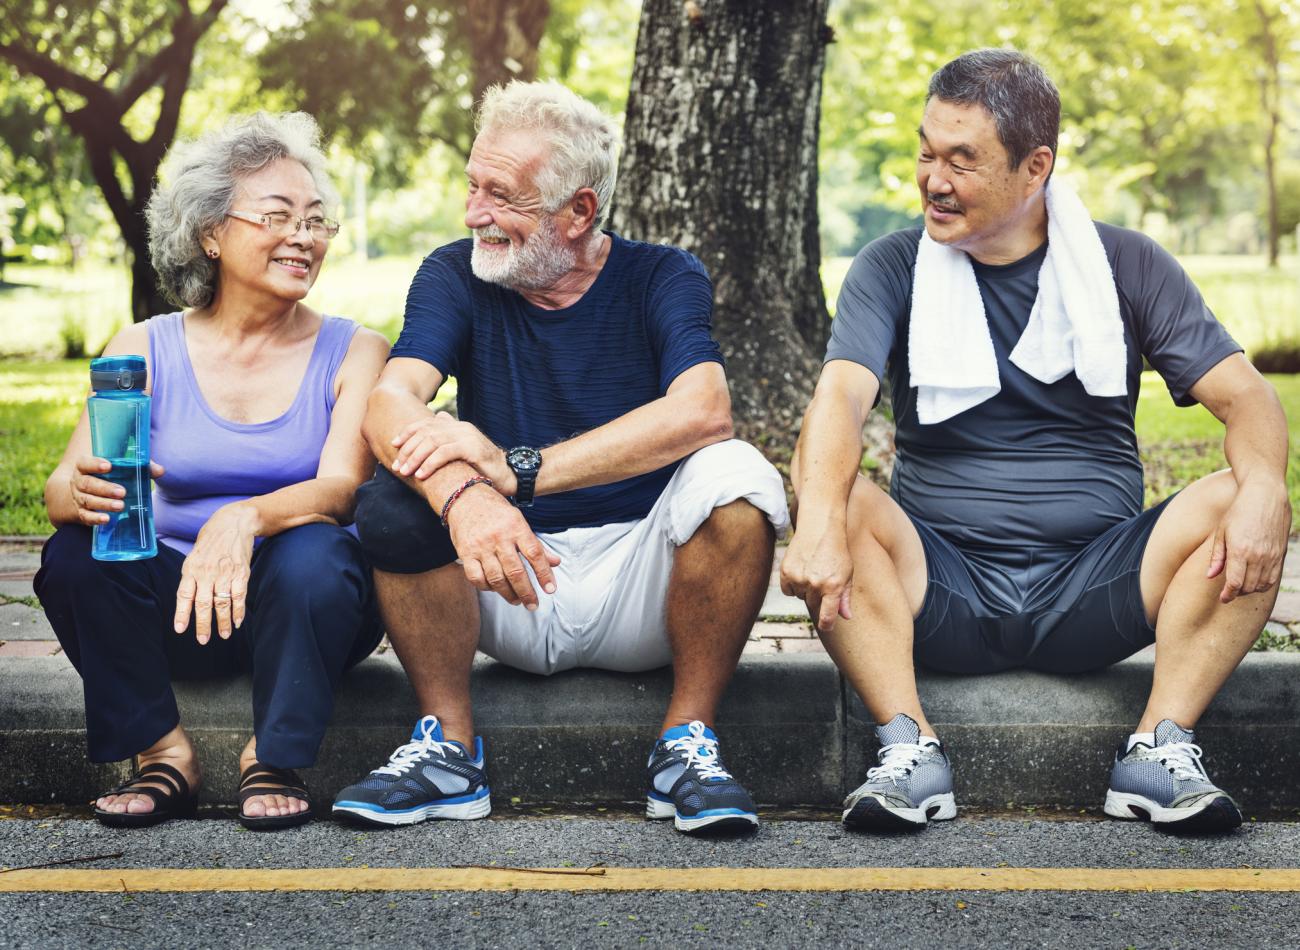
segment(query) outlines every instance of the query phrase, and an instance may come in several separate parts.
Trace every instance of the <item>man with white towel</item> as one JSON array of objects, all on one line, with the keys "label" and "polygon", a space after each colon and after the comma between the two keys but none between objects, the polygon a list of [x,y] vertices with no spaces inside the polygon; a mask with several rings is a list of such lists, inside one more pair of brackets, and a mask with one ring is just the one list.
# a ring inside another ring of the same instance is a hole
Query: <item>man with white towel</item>
[{"label": "man with white towel", "polygon": [[[1288,428],[1277,395],[1215,318],[1175,259],[1140,233],[1091,221],[1076,193],[1053,176],[1060,115],[1059,93],[1039,65],[1014,50],[986,49],[962,55],[932,76],[920,129],[917,173],[926,227],[887,234],[859,252],[843,284],[826,360],[792,463],[798,526],[782,564],[782,588],[806,601],[828,650],[879,725],[879,763],[845,802],[844,823],[863,829],[914,828],[955,816],[951,765],[918,700],[914,663],[949,673],[988,673],[1019,667],[1067,674],[1103,668],[1156,642],[1154,680],[1147,706],[1117,751],[1104,811],[1183,830],[1220,831],[1241,824],[1238,805],[1210,780],[1191,732],[1204,709],[1256,639],[1275,601],[1292,516],[1285,482]],[[1202,404],[1224,423],[1227,469],[1205,477],[1143,512],[1143,474],[1133,425],[1144,357],[1160,373],[1177,405]],[[888,373],[896,428],[897,458],[888,495],[859,474],[862,427]]]}]

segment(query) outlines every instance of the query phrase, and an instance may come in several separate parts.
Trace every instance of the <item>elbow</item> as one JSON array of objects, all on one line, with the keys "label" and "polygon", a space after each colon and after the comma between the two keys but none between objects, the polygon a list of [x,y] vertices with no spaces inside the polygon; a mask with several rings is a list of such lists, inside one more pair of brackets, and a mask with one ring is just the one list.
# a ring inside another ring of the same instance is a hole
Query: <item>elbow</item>
[{"label": "elbow", "polygon": [[724,390],[712,398],[704,402],[696,419],[696,429],[700,447],[733,438],[735,433],[730,403],[729,394]]}]

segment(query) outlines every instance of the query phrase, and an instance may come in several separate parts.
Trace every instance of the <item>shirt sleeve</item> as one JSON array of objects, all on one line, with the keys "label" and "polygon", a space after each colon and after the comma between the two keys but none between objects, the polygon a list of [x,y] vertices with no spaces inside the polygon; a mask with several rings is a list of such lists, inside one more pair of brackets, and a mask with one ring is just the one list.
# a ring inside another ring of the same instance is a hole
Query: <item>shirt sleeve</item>
[{"label": "shirt sleeve", "polygon": [[390,359],[398,357],[421,359],[435,367],[444,377],[458,375],[460,358],[469,339],[472,323],[472,309],[469,290],[464,276],[455,265],[450,248],[442,248],[427,257],[422,263],[410,286],[407,296],[402,330],[390,354]]},{"label": "shirt sleeve", "polygon": [[724,363],[720,347],[710,334],[713,302],[712,284],[702,263],[693,255],[676,248],[656,268],[647,288],[647,323],[649,335],[658,360],[660,393],[666,393],[669,386],[683,371],[704,362]]},{"label": "shirt sleeve", "polygon": [[1114,268],[1118,292],[1133,317],[1133,331],[1142,354],[1165,381],[1171,396],[1177,405],[1188,406],[1196,403],[1189,391],[1207,371],[1232,354],[1242,352],[1242,348],[1218,321],[1185,271],[1175,258],[1153,240],[1136,232],[1126,232],[1123,250],[1116,257]]},{"label": "shirt sleeve", "polygon": [[858,363],[868,369],[883,383],[888,361],[900,328],[905,322],[910,306],[912,271],[919,232],[896,232],[873,241],[861,250],[851,264],[841,288],[832,325],[825,361],[843,359]]}]

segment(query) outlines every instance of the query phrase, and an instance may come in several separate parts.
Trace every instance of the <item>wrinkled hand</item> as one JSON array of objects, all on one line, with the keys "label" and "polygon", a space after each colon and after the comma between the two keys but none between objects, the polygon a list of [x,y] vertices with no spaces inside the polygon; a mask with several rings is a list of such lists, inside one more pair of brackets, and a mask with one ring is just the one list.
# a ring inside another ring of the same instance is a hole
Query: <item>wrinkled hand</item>
[{"label": "wrinkled hand", "polygon": [[792,538],[782,562],[780,575],[781,589],[785,594],[803,598],[819,631],[831,632],[837,616],[851,620],[850,597],[853,574],[853,563],[843,529],[813,530],[812,525],[803,525]]},{"label": "wrinkled hand", "polygon": [[[117,513],[124,509],[125,488],[101,477],[111,471],[111,463],[106,459],[87,455],[79,457],[74,464],[74,471],[70,481],[71,495],[77,510],[77,518],[81,524],[92,527],[109,523],[111,516],[105,512]],[[150,477],[156,479],[164,475],[164,468],[157,463],[150,461]]]},{"label": "wrinkled hand", "polygon": [[205,645],[211,637],[212,617],[215,612],[217,634],[227,640],[244,619],[254,540],[257,533],[257,513],[246,503],[236,502],[219,508],[199,532],[192,550],[182,565],[181,579],[177,592],[174,628],[178,634],[186,631],[192,611],[195,620],[196,640]]},{"label": "wrinkled hand", "polygon": [[1223,604],[1230,603],[1238,597],[1271,590],[1280,580],[1292,515],[1285,485],[1272,482],[1247,483],[1239,487],[1236,498],[1216,530],[1213,540],[1211,558],[1206,577],[1213,578],[1222,574],[1225,582],[1219,598]]},{"label": "wrinkled hand", "polygon": [[484,435],[471,423],[459,421],[446,412],[439,412],[432,417],[419,420],[408,425],[391,442],[399,450],[392,469],[400,475],[423,480],[451,461],[464,461],[493,481],[493,485],[503,494],[512,495],[515,490],[515,476],[505,461],[505,452]]},{"label": "wrinkled hand", "polygon": [[538,599],[523,561],[530,563],[539,584],[546,593],[554,593],[556,586],[552,568],[560,564],[560,558],[545,548],[533,532],[521,513],[496,493],[477,485],[470,488],[455,502],[448,516],[451,537],[469,582],[480,591],[495,591],[512,605],[524,604],[529,610],[537,609]]}]

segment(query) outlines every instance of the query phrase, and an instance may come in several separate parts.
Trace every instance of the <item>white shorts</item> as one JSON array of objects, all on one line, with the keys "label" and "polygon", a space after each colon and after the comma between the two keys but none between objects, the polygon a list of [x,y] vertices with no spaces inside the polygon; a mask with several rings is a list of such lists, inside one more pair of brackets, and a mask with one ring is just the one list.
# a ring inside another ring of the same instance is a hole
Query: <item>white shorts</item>
[{"label": "white shorts", "polygon": [[480,592],[480,650],[503,664],[542,675],[582,666],[634,673],[670,664],[671,651],[666,628],[666,598],[675,549],[689,540],[716,508],[742,498],[764,512],[780,536],[789,528],[789,517],[781,475],[753,446],[735,439],[702,448],[682,462],[645,519],[538,535],[543,544],[562,559],[555,571],[556,593],[544,594],[527,567],[540,599],[536,612],[510,604],[494,592]]}]

